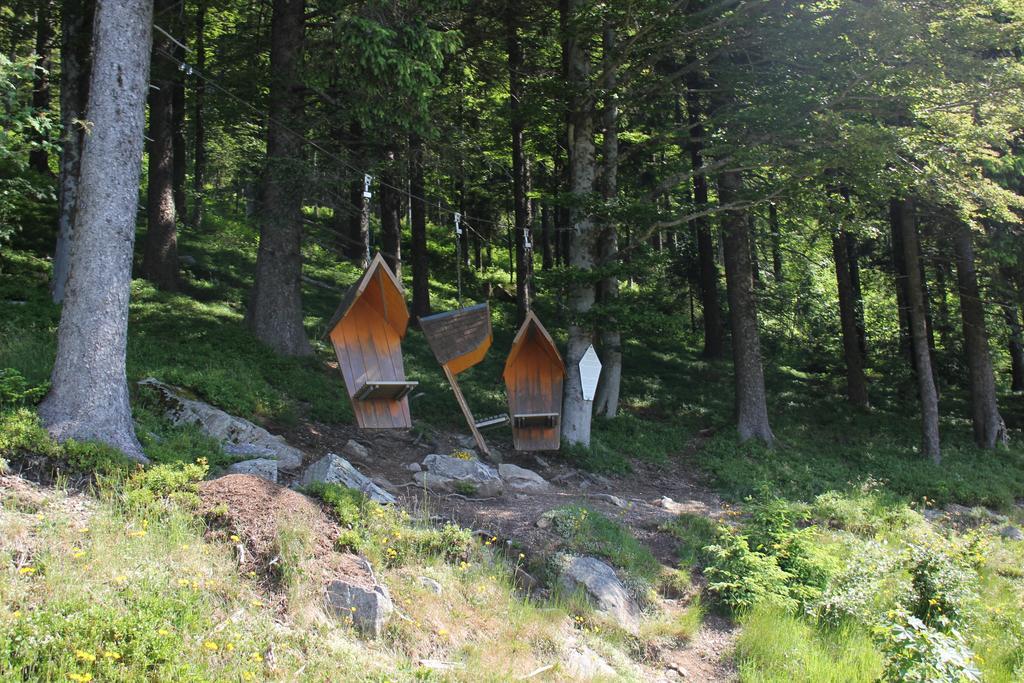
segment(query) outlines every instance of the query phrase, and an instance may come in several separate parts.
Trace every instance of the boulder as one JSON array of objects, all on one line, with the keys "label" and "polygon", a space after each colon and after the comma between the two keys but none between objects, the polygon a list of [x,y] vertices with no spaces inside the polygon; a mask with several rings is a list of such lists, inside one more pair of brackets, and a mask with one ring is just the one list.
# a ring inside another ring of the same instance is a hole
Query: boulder
[{"label": "boulder", "polygon": [[270,481],[276,483],[278,480],[278,461],[272,459],[262,458],[234,463],[226,468],[225,474],[244,474],[253,475]]},{"label": "boulder", "polygon": [[386,587],[378,584],[371,588],[341,580],[332,580],[327,587],[327,603],[331,610],[341,619],[351,618],[351,623],[364,634],[376,637],[380,636],[388,618],[394,607]]},{"label": "boulder", "polygon": [[440,491],[485,497],[502,495],[504,488],[503,480],[493,468],[476,460],[468,460],[437,454],[429,454],[422,463],[426,470],[414,474],[414,480],[419,484],[433,491]]},{"label": "boulder", "polygon": [[565,658],[564,667],[574,680],[588,680],[599,677],[612,679],[617,676],[615,670],[597,653],[586,645],[580,645],[568,651]]},{"label": "boulder", "polygon": [[368,461],[371,457],[368,449],[360,443],[350,439],[346,443],[341,450],[344,455],[357,460]]},{"label": "boulder", "polygon": [[611,494],[599,493],[601,494],[593,494],[592,498],[605,502],[617,507],[625,509],[629,507],[629,503],[618,497]]},{"label": "boulder", "polygon": [[624,629],[634,634],[638,632],[640,615],[640,610],[617,576],[613,568],[597,558],[585,556],[569,557],[564,563],[559,578],[560,585],[569,591],[583,590],[595,605],[596,609],[609,615]]},{"label": "boulder", "polygon": [[276,460],[280,469],[294,469],[301,466],[304,455],[302,451],[289,445],[281,436],[275,435],[247,420],[230,415],[224,411],[199,401],[185,398],[172,387],[150,377],[139,382],[139,386],[157,398],[167,418],[175,425],[194,424],[205,433],[221,442],[227,452],[238,455],[251,456]]},{"label": "boulder", "polygon": [[314,483],[331,483],[338,484],[361,491],[374,501],[383,504],[394,504],[398,502],[394,497],[357,470],[345,459],[333,453],[329,453],[324,457],[307,467],[299,483],[303,486],[308,486]]},{"label": "boulder", "polygon": [[1002,538],[1014,541],[1024,541],[1024,532],[1018,527],[1011,525],[1007,525],[1000,529],[999,533]]},{"label": "boulder", "polygon": [[420,584],[435,594],[440,596],[443,592],[443,587],[439,582],[431,578],[424,576],[419,576],[418,580]]},{"label": "boulder", "polygon": [[418,463],[414,462],[406,465],[405,468],[408,471],[414,473],[422,471],[422,466]]},{"label": "boulder", "polygon": [[534,471],[511,464],[500,464],[497,469],[500,476],[507,490],[518,493],[544,493],[551,489],[551,484]]}]

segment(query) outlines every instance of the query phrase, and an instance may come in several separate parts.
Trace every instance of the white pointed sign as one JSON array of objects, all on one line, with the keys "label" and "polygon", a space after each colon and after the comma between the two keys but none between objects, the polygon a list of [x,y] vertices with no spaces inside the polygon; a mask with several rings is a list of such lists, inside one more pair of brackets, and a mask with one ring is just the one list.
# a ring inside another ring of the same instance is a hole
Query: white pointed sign
[{"label": "white pointed sign", "polygon": [[593,401],[595,396],[602,365],[593,346],[591,344],[579,362],[579,368],[583,397],[587,401]]}]

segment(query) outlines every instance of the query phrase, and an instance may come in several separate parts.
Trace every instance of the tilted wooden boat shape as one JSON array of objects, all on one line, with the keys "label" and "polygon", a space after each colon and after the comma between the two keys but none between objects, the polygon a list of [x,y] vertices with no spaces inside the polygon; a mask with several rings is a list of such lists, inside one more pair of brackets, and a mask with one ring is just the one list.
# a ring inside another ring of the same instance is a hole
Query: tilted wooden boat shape
[{"label": "tilted wooden boat shape", "polygon": [[381,255],[377,254],[361,278],[347,290],[339,306],[327,327],[358,425],[362,428],[408,428],[412,427],[408,396],[417,383],[406,380],[400,342],[407,332],[409,316],[402,286]]},{"label": "tilted wooden boat shape", "polygon": [[488,302],[473,306],[440,313],[420,318],[419,323],[431,349],[444,371],[477,445],[484,454],[490,455],[490,451],[480,432],[474,417],[457,382],[456,375],[477,364],[483,359],[491,345],[493,336]]},{"label": "tilted wooden boat shape", "polygon": [[560,424],[562,408],[562,395],[565,372],[564,363],[553,340],[532,310],[527,315],[514,340],[504,368],[503,376],[506,386],[515,449],[520,451],[557,450],[560,446]]}]

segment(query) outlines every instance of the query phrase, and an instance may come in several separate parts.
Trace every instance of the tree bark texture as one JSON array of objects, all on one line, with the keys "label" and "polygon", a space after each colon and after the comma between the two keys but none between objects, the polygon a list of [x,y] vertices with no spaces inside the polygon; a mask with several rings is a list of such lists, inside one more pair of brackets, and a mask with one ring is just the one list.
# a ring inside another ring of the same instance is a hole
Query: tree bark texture
[{"label": "tree bark texture", "polygon": [[891,240],[899,325],[899,350],[909,359],[913,359],[911,337],[908,314],[909,306],[907,290],[907,268],[904,253],[902,217],[903,213],[903,200],[894,199],[890,200],[890,218]]},{"label": "tree bark texture", "polygon": [[[721,358],[724,353],[724,333],[718,291],[718,270],[715,260],[715,246],[709,222],[704,215],[693,220],[696,232],[704,332],[704,344],[703,355],[708,358]],[[699,94],[701,86],[700,78],[695,74],[688,77],[686,99],[690,129],[690,135],[688,143],[693,177],[693,188],[694,210],[699,213],[707,208],[709,199],[708,180],[704,167],[703,149],[705,132],[703,126],[704,112]]]},{"label": "tree bark texture", "polygon": [[260,234],[255,283],[248,307],[247,320],[256,337],[280,354],[294,356],[312,355],[312,349],[303,327],[301,291],[302,243],[301,211],[305,173],[301,138],[294,132],[304,129],[303,87],[300,76],[303,59],[305,30],[304,21],[305,0],[274,0],[272,9],[269,113],[266,164],[260,181],[258,207]]},{"label": "tree bark texture", "polygon": [[998,409],[994,372],[990,354],[983,302],[981,298],[976,269],[972,235],[969,225],[963,224],[955,227],[954,242],[957,268],[957,277],[965,350],[968,368],[972,424],[975,442],[982,448],[991,449],[999,445],[1006,445],[1008,440],[1007,429]]},{"label": "tree bark texture", "polygon": [[1003,306],[1004,315],[1009,331],[1009,353],[1011,361],[1011,390],[1015,392],[1024,391],[1024,334],[1022,330],[1019,304],[1014,301]]},{"label": "tree bark texture", "polygon": [[[203,220],[203,203],[205,192],[206,155],[205,102],[206,87],[204,78],[198,77],[193,80],[193,96],[194,100],[193,117],[194,136],[193,145],[193,192],[190,223],[193,228],[201,228]],[[200,73],[205,75],[206,61],[205,29],[206,17],[206,0],[198,0],[195,12],[195,52],[196,66]]]},{"label": "tree bark texture", "polygon": [[381,250],[387,264],[400,280],[402,263],[401,250],[401,197],[398,191],[399,183],[397,175],[391,167],[395,160],[394,153],[389,151],[386,155],[386,163],[388,167],[383,174],[379,192],[380,200]]},{"label": "tree bark texture", "polygon": [[[572,213],[568,260],[569,266],[585,275],[593,269],[597,228],[592,215],[582,207],[593,192],[596,173],[595,158],[593,107],[591,88],[591,73],[590,36],[580,34],[583,29],[571,29],[564,36],[570,96],[568,133],[570,168],[570,191],[575,200]],[[568,302],[570,317],[566,358],[567,379],[564,383],[562,437],[567,443],[590,446],[593,402],[583,399],[579,362],[593,341],[593,333],[588,317],[597,297],[594,282],[582,278],[570,287]],[[583,9],[583,0],[564,0],[568,22]]]},{"label": "tree bark texture", "polygon": [[905,294],[908,306],[908,320],[922,412],[923,448],[925,455],[937,464],[941,461],[941,452],[939,428],[938,395],[934,379],[927,331],[923,284],[921,276],[919,242],[916,225],[915,208],[912,199],[898,201],[898,223],[906,273],[905,282]]},{"label": "tree bark texture", "polygon": [[772,257],[773,279],[777,282],[782,282],[784,278],[782,249],[781,240],[781,232],[777,206],[774,201],[769,204],[769,222],[772,252]]},{"label": "tree bark texture", "polygon": [[429,271],[427,244],[426,211],[424,196],[423,144],[418,135],[414,134],[410,136],[410,158],[411,218],[410,224],[411,232],[411,256],[413,297],[412,314],[415,320],[431,314],[430,300]]},{"label": "tree bark texture", "polygon": [[[172,42],[162,32],[153,36],[153,49],[151,78],[152,86],[149,96],[149,136],[147,211],[148,225],[141,269],[142,275],[162,290],[174,292],[177,288],[178,260],[177,253],[176,208],[174,194],[174,88],[177,69],[167,57],[174,49]],[[172,8],[174,0],[158,0],[153,9],[158,15]]]},{"label": "tree bark texture", "polygon": [[[769,422],[753,279],[748,224],[743,211],[732,210],[724,213],[722,220],[726,274],[733,353],[735,381],[735,404],[738,434],[741,441],[756,439],[770,445],[775,441]],[[742,189],[742,177],[738,171],[721,173],[718,184],[720,204],[726,206],[737,201]]]},{"label": "tree bark texture", "polygon": [[531,220],[528,196],[527,161],[524,149],[524,135],[523,102],[525,91],[522,75],[524,64],[524,54],[518,24],[521,8],[518,0],[510,0],[506,9],[507,62],[509,82],[509,107],[512,162],[514,231],[516,266],[516,289],[517,319],[520,324],[531,307],[531,276],[528,260],[532,250],[527,247],[528,230]]},{"label": "tree bark texture", "polygon": [[552,211],[550,206],[546,203],[541,206],[542,261],[542,269],[546,271],[551,269],[554,263],[552,225]]},{"label": "tree bark texture", "polygon": [[[37,116],[48,116],[51,102],[50,72],[52,68],[52,51],[54,34],[50,0],[43,0],[38,5],[36,17],[35,64],[36,68],[33,77],[32,107]],[[46,141],[41,136],[37,141],[40,145],[29,152],[29,166],[40,174],[50,175],[48,149],[41,144]]]},{"label": "tree bark texture", "polygon": [[84,128],[77,122],[85,119],[91,69],[90,46],[95,5],[94,0],[68,0],[62,6],[60,107],[61,114],[62,150],[59,167],[58,232],[54,255],[51,292],[54,303],[62,303],[70,265],[70,254],[77,203],[79,175],[84,134]]},{"label": "tree bark texture", "polygon": [[856,317],[856,323],[858,342],[858,347],[860,351],[863,365],[867,365],[867,344],[866,329],[859,263],[859,251],[856,236],[850,232],[846,232],[846,246]]},{"label": "tree bark texture", "polygon": [[127,331],[136,210],[143,148],[153,6],[151,0],[99,0],[94,24],[95,42],[87,117],[92,126],[82,153],[75,235],[70,259],[71,265],[58,332],[57,352],[51,379],[51,390],[38,409],[41,420],[57,441],[69,439],[101,441],[144,463],[146,459],[135,436],[126,377]]},{"label": "tree bark texture", "polygon": [[[173,155],[173,194],[176,216],[187,221],[188,214],[187,209],[186,188],[187,163],[185,129],[185,73],[176,68],[172,77],[172,115],[171,120]],[[175,54],[181,62],[185,60],[185,52],[181,47],[175,46]],[[175,22],[174,26],[182,26],[182,22]]]},{"label": "tree bark texture", "polygon": [[[618,143],[618,111],[615,57],[615,29],[606,25],[603,35],[604,70],[602,87],[605,97],[603,112],[603,141],[602,194],[607,210],[613,211],[617,196]],[[603,364],[594,406],[596,414],[608,418],[613,418],[617,415],[621,388],[622,364],[622,350],[621,333],[617,320],[605,316],[600,328],[600,338],[603,360]],[[617,227],[615,220],[611,219],[601,226],[598,248],[598,262],[603,267],[613,266],[618,260],[618,248]],[[618,275],[612,274],[603,278],[598,284],[598,298],[605,307],[614,304],[619,292]]]},{"label": "tree bark texture", "polygon": [[837,283],[842,340],[847,381],[847,397],[849,402],[858,408],[865,409],[869,407],[868,391],[857,327],[857,303],[853,285],[845,229],[840,227],[833,234],[832,243]]}]

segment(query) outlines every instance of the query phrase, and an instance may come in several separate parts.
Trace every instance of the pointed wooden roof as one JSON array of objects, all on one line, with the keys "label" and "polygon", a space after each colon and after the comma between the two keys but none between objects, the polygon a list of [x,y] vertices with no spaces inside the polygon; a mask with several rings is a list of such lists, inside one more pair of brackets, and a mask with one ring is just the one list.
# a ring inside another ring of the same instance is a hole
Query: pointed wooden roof
[{"label": "pointed wooden roof", "polygon": [[506,361],[503,372],[503,377],[507,378],[510,368],[515,362],[531,335],[531,331],[535,333],[536,338],[539,339],[541,348],[553,364],[560,366],[563,377],[565,374],[564,362],[558,351],[556,344],[539,319],[532,311],[528,311],[526,316],[512,343],[512,347]]},{"label": "pointed wooden roof", "polygon": [[361,278],[346,290],[338,307],[326,327],[326,335],[329,335],[360,298],[364,295],[374,281],[378,282],[381,290],[381,302],[372,302],[385,320],[400,336],[404,336],[407,329],[409,318],[408,308],[404,298],[404,290],[401,283],[387,264],[379,251],[374,257]]}]

